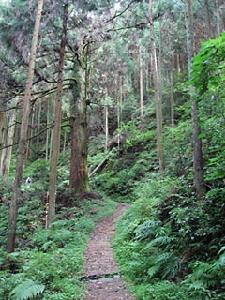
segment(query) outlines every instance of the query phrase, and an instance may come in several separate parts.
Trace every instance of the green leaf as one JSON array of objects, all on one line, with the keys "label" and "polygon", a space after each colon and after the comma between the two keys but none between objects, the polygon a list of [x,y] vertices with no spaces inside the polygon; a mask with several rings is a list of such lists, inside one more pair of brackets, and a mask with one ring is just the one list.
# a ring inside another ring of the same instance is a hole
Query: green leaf
[{"label": "green leaf", "polygon": [[10,294],[10,299],[16,300],[20,300],[35,299],[33,298],[43,293],[45,288],[46,287],[42,284],[39,284],[35,282],[32,280],[25,280],[24,282],[15,287],[11,293]]}]

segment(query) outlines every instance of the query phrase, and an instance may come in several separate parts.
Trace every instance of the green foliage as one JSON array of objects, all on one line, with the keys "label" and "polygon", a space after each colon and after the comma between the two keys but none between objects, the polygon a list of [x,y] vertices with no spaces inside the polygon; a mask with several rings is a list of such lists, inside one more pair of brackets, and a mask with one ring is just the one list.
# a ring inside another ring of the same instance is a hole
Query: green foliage
[{"label": "green foliage", "polygon": [[165,151],[167,155],[165,159],[167,167],[170,172],[175,174],[179,176],[186,174],[187,175],[189,171],[190,167],[192,163],[191,158],[192,160],[191,153],[192,149],[190,144],[192,131],[191,124],[190,120],[180,121],[176,127],[171,128],[167,128],[164,135],[165,147]]},{"label": "green foliage", "polygon": [[197,299],[189,297],[188,292],[185,288],[179,286],[174,283],[167,281],[161,281],[156,283],[150,284],[142,284],[136,287],[135,286],[135,291],[138,297],[138,299],[149,300],[147,299],[158,300],[186,300]]},{"label": "green foliage", "polygon": [[[187,187],[188,183],[181,178],[180,181],[169,177],[154,175],[138,184],[134,192],[137,200],[118,225],[115,243],[116,254],[124,274],[133,284],[133,288],[140,299],[183,299],[187,300],[223,299],[224,259],[224,252],[223,242],[219,239],[223,234],[224,224],[220,209],[222,202],[215,203],[214,198],[224,202],[223,189],[211,190],[207,195],[207,200],[204,204],[196,203],[194,195]],[[220,249],[220,257],[216,260],[212,260]],[[195,263],[199,259],[203,259],[199,263]],[[215,216],[217,221],[215,224]]]},{"label": "green foliage", "polygon": [[[126,125],[123,125],[121,131],[127,135],[127,139],[126,144],[122,146],[121,153],[115,151],[108,154],[109,155],[107,164],[102,172],[96,175],[93,181],[94,186],[98,189],[109,195],[118,201],[131,201],[134,195],[131,194],[133,189],[136,184],[139,184],[140,180],[144,177],[147,172],[157,170],[157,157],[155,149],[152,149],[154,144],[155,134],[153,130],[141,130],[135,122],[130,122]],[[95,161],[100,162],[103,155],[99,155],[99,154],[90,159],[90,162],[95,163]]]},{"label": "green foliage", "polygon": [[[191,295],[197,299],[222,299],[225,295],[224,291],[223,291],[222,287],[224,283],[225,267],[225,256],[223,252],[218,258],[218,259],[213,262],[198,262],[193,263],[193,271],[187,278],[183,283],[183,285],[188,287]],[[223,251],[225,249],[222,249],[222,253]]]},{"label": "green foliage", "polygon": [[[123,7],[114,10],[115,1],[90,1],[78,2],[79,9],[70,8],[79,14],[79,29],[84,23],[86,28],[92,28],[91,20],[101,15],[105,22],[111,14],[115,16],[113,27],[106,27],[109,37],[98,50],[93,52],[89,70],[91,91],[88,95],[91,101],[89,112],[95,109],[96,126],[90,139],[89,156],[90,173],[106,158],[106,163],[103,168],[92,180],[91,184],[104,194],[112,196],[118,201],[136,201],[118,226],[115,248],[123,272],[132,283],[139,299],[178,300],[191,300],[224,299],[224,253],[225,203],[224,174],[225,164],[224,121],[225,99],[224,89],[225,79],[225,34],[206,42],[194,60],[191,83],[186,80],[183,52],[187,34],[183,29],[185,8],[184,1],[162,1],[154,6],[156,42],[160,49],[162,60],[162,86],[164,129],[164,145],[166,172],[159,177],[156,144],[154,88],[150,80],[144,80],[144,119],[140,119],[139,96],[139,45],[143,47],[144,72],[149,72],[145,66],[149,65],[149,50],[150,30],[142,24],[147,15],[148,4],[141,1],[115,3],[127,6],[120,16],[116,16]],[[34,183],[30,186],[23,185],[23,199],[19,208],[17,240],[20,251],[9,255],[0,247],[0,299],[9,299],[10,292],[13,299],[40,298],[46,300],[62,300],[81,299],[84,295],[83,286],[79,279],[83,271],[83,255],[87,241],[98,219],[108,214],[114,207],[114,203],[86,202],[70,208],[64,207],[64,197],[57,206],[57,219],[49,230],[44,230],[45,195],[49,182],[49,163],[39,157],[44,157],[45,139],[39,136],[37,140],[33,139],[29,146],[36,148],[38,139],[41,143],[30,157],[31,161],[26,168],[24,175],[32,177]],[[23,58],[27,55],[35,4],[30,0],[28,11],[26,1],[16,0],[14,4],[4,8],[0,18],[2,43],[0,58],[4,70],[2,95],[7,99],[24,85],[25,75]],[[191,102],[189,98],[189,84],[194,84],[200,117],[205,164],[205,180],[207,191],[201,202],[197,201],[193,188],[191,131]],[[80,67],[76,62],[71,72],[73,56],[67,53],[65,87],[73,92],[63,97],[64,118],[61,130],[69,135],[69,98],[79,99],[81,95],[81,80]],[[105,137],[102,128],[103,120],[102,105],[109,106],[109,130],[111,135],[116,132],[125,134],[128,138],[119,150],[104,152]],[[0,245],[6,245],[8,206],[13,185],[0,182]],[[63,191],[68,184],[69,166],[69,150],[65,155],[61,155],[58,171],[58,190]],[[43,62],[41,55],[36,66],[43,71],[43,77],[48,79],[50,75],[55,74],[51,56],[47,53]],[[48,34],[43,34],[43,46],[56,39],[53,49],[58,47],[58,28],[62,24],[55,10],[54,16],[57,34],[49,39]],[[174,128],[168,126],[171,122],[171,91],[170,72],[173,73],[175,121]],[[68,35],[70,45],[79,45],[79,35],[85,36],[83,29],[74,36],[71,30]],[[38,128],[53,120],[51,115],[48,119],[40,106]],[[181,72],[176,73],[170,64],[175,53],[178,60],[173,62],[174,67],[181,63]],[[201,1],[193,1],[194,16],[200,11]],[[34,94],[45,90],[38,77]],[[120,129],[116,123],[115,110],[120,111]],[[44,16],[49,15],[51,25],[51,7],[46,6]],[[11,165],[10,176],[15,172],[15,155]],[[76,46],[67,50],[79,56]],[[100,33],[98,26],[102,22],[96,22],[94,32]],[[71,206],[78,202],[70,196]],[[23,22],[14,19],[15,12]],[[5,86],[6,82],[13,87],[8,90]],[[140,25],[139,32],[132,24]],[[67,81],[72,72],[73,81]],[[110,6],[110,13],[104,10]],[[96,102],[101,103],[100,111]],[[53,109],[49,104],[48,113]]]},{"label": "green foliage", "polygon": [[26,280],[15,288],[13,290],[10,294],[10,299],[21,300],[33,299],[37,296],[38,296],[44,292],[45,286],[41,284],[37,284],[37,283],[31,280]]},{"label": "green foliage", "polygon": [[225,79],[225,34],[223,33],[220,37],[208,41],[204,43],[199,53],[194,59],[192,77],[192,82],[196,88],[200,95],[199,99],[199,105],[202,117],[202,139],[207,147],[206,150],[206,180],[220,182],[224,177],[224,162],[225,146],[223,137],[225,132],[224,121],[224,117],[225,99],[224,95]]},{"label": "green foliage", "polygon": [[225,77],[225,49],[224,51],[225,45],[225,34],[223,33],[219,38],[210,40],[204,43],[198,55],[195,57],[193,65],[192,81],[197,88],[203,95],[208,89],[213,90],[220,88],[222,88],[221,83],[225,84],[224,83]]},{"label": "green foliage", "polygon": [[[115,208],[115,203],[107,199],[103,202],[99,201],[87,201],[83,202],[76,217],[71,217],[68,219],[57,219],[48,230],[43,229],[40,227],[36,228],[32,237],[28,231],[26,237],[29,241],[27,248],[14,253],[9,256],[1,249],[0,274],[0,298],[6,300],[11,292],[12,299],[30,299],[41,292],[41,299],[46,300],[61,300],[82,299],[84,292],[84,286],[80,279],[83,274],[83,255],[90,235],[94,228],[97,221],[105,216],[110,215]],[[16,274],[12,274],[8,268],[12,264],[16,270]],[[63,211],[60,216],[64,217],[65,211]],[[22,215],[28,213],[23,210]],[[24,238],[23,242],[28,242]]]}]

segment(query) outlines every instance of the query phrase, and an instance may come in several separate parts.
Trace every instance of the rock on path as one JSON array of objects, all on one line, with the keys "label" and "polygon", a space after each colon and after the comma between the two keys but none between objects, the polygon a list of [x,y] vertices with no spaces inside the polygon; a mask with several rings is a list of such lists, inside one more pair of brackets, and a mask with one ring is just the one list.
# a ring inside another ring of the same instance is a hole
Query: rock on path
[{"label": "rock on path", "polygon": [[115,229],[116,223],[119,219],[122,216],[129,206],[126,204],[119,204],[114,214],[110,217],[103,219],[103,221],[98,224],[92,236],[85,254],[85,277],[90,278],[87,282],[87,293],[86,300],[134,300],[135,298],[129,294],[125,283],[121,277],[118,274],[119,271],[118,266],[114,259],[113,255],[113,251],[111,243],[115,233]]}]

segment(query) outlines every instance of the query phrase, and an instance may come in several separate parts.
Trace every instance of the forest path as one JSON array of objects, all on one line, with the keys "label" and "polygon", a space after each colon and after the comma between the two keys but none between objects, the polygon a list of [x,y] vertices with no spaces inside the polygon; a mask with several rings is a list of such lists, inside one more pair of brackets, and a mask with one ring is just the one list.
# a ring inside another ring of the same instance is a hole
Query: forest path
[{"label": "forest path", "polygon": [[86,300],[134,300],[135,298],[129,294],[125,283],[119,274],[118,266],[114,259],[112,245],[111,243],[115,233],[116,222],[120,219],[126,210],[128,209],[129,205],[125,204],[118,204],[117,208],[113,215],[102,220],[96,227],[95,231],[92,236],[85,254],[85,278],[87,282],[87,291]]}]

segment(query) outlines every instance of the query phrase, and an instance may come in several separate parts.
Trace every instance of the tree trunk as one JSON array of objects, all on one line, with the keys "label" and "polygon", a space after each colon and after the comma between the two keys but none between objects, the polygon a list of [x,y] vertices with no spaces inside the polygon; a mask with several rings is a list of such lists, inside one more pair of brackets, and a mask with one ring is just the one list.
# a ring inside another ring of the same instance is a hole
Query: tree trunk
[{"label": "tree trunk", "polygon": [[[5,183],[6,182],[8,181],[9,170],[11,158],[12,149],[12,145],[11,147],[4,148],[2,152],[1,167],[1,172]],[[5,144],[7,145],[11,145],[13,144],[15,128],[16,115],[16,111],[14,110],[8,112],[8,125],[7,136]]]},{"label": "tree trunk", "polygon": [[149,82],[149,63],[147,63],[145,71],[145,77],[146,79],[145,88],[148,94],[148,92],[150,87]]},{"label": "tree trunk", "polygon": [[[202,142],[200,138],[201,130],[200,122],[197,103],[194,94],[193,88],[190,86],[190,96],[192,103],[192,112],[193,142],[193,166],[194,186],[198,198],[200,199],[204,196],[205,190],[204,183],[203,164],[204,158],[203,160]],[[193,23],[192,0],[187,0],[187,39],[188,61],[188,69],[189,81],[191,78],[192,60],[194,53],[194,40],[193,31],[194,33]]]},{"label": "tree trunk", "polygon": [[70,188],[74,189],[76,193],[80,194],[88,189],[88,180],[87,157],[87,127],[86,114],[78,111],[74,116],[72,121],[71,152],[70,176]]},{"label": "tree trunk", "polygon": [[27,81],[25,90],[25,94],[23,100],[22,116],[22,120],[20,132],[19,149],[16,170],[13,195],[10,205],[9,214],[8,242],[8,252],[13,252],[15,248],[16,228],[17,219],[18,211],[18,202],[20,198],[22,181],[23,177],[23,173],[26,156],[27,148],[27,140],[28,126],[30,110],[30,104],[34,73],[35,64],[37,51],[39,30],[42,11],[43,5],[43,0],[39,0],[38,3],[37,13],[33,35],[31,51],[29,60],[29,64]]},{"label": "tree trunk", "polygon": [[150,30],[152,42],[151,47],[152,47],[153,61],[153,72],[155,89],[156,109],[157,134],[157,146],[159,165],[159,169],[161,173],[164,169],[164,152],[163,139],[162,126],[163,122],[162,113],[162,106],[161,85],[161,79],[159,65],[157,54],[157,51],[155,39],[154,25],[153,14],[153,0],[149,0],[149,16]]},{"label": "tree trunk", "polygon": [[29,144],[30,146],[31,152],[35,143],[35,139],[33,138],[35,135],[35,103],[31,108],[31,114],[30,112],[31,118],[31,132],[30,137],[31,135],[31,140]]},{"label": "tree trunk", "polygon": [[149,88],[153,88],[152,87],[153,78],[152,80],[153,75],[152,73],[153,65],[153,60],[152,53],[150,53],[150,65],[149,80]]},{"label": "tree trunk", "polygon": [[109,136],[109,108],[107,104],[105,106],[105,150],[109,149],[108,148]]},{"label": "tree trunk", "polygon": [[117,139],[118,153],[120,150],[120,132],[122,120],[122,110],[123,96],[124,92],[123,87],[123,78],[121,75],[119,78],[119,83],[120,89],[119,94],[117,100],[117,131],[118,129]]},{"label": "tree trunk", "polygon": [[[48,161],[49,155],[49,142],[50,130],[52,129],[47,129],[46,136],[45,154],[46,161]],[[50,121],[49,114],[50,112],[49,107],[49,103],[50,99],[47,99],[47,105],[46,112],[47,116],[46,121],[47,122],[46,126],[49,126]]]},{"label": "tree trunk", "polygon": [[140,54],[139,52],[140,59],[139,57],[140,61],[140,103],[141,115],[142,120],[144,116],[144,82],[143,65],[142,50],[142,46],[140,46]]},{"label": "tree trunk", "polygon": [[171,125],[173,128],[175,124],[174,123],[174,79],[173,66],[171,71],[170,78],[170,104],[171,110],[170,108],[171,112]]},{"label": "tree trunk", "polygon": [[217,35],[219,36],[221,32],[221,26],[220,11],[220,7],[219,0],[215,0],[216,6],[216,19]]},{"label": "tree trunk", "polygon": [[53,130],[53,145],[50,166],[49,190],[49,201],[47,217],[47,227],[49,227],[53,221],[55,216],[55,208],[56,190],[57,168],[58,161],[60,149],[60,139],[61,129],[62,107],[62,102],[61,100],[63,84],[64,72],[65,50],[67,41],[67,34],[68,12],[68,4],[65,4],[64,8],[63,27],[61,42],[60,51],[58,71],[57,87],[55,99],[55,107],[54,118],[55,120]]},{"label": "tree trunk", "polygon": [[179,53],[176,54],[177,64],[177,72],[180,73],[181,71],[180,61],[180,57]]},{"label": "tree trunk", "polygon": [[[3,148],[5,145],[7,126],[7,119],[6,114],[3,110],[1,113],[0,111],[0,175],[3,175],[3,172],[1,162],[4,150]],[[0,108],[1,110],[1,106]],[[2,109],[4,109],[3,107]]]},{"label": "tree trunk", "polygon": [[83,58],[83,66],[82,70],[77,66],[78,62],[75,62],[75,71],[77,76],[81,75],[73,89],[74,98],[71,107],[72,116],[71,119],[71,126],[72,130],[71,137],[71,151],[70,174],[70,188],[74,190],[77,194],[81,194],[88,190],[88,170],[87,166],[88,144],[87,114],[87,92],[89,80],[88,79],[88,62],[89,48],[87,45],[84,49]]},{"label": "tree trunk", "polygon": [[[37,125],[36,130],[37,128],[37,133],[35,134],[38,134],[40,132],[41,128],[41,119],[42,107],[42,103],[40,100],[37,104]],[[36,139],[36,144],[37,150],[39,153],[41,146],[40,135],[39,137],[38,135]]]},{"label": "tree trunk", "polygon": [[209,39],[213,37],[213,32],[211,20],[210,10],[209,6],[209,2],[208,0],[204,0],[205,7],[206,11],[207,21],[207,38]]}]

